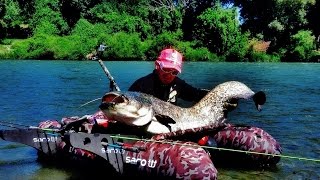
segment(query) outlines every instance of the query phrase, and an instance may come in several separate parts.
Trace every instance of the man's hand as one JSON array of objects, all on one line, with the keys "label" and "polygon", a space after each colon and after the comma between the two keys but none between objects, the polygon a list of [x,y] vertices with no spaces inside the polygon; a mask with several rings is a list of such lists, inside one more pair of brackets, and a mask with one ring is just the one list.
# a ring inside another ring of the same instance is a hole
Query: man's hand
[{"label": "man's hand", "polygon": [[224,106],[223,104],[224,109],[228,111],[229,112],[235,110],[238,105],[238,99],[232,99],[224,103]]}]

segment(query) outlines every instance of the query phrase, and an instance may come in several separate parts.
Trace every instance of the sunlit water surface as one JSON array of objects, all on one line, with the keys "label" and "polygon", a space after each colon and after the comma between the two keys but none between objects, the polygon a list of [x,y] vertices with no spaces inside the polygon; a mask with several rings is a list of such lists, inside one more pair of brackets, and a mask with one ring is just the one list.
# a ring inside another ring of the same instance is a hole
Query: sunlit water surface
[{"label": "sunlit water surface", "polygon": [[[320,100],[320,64],[288,63],[275,64],[269,63],[254,64],[246,63],[185,63],[181,77],[194,86],[210,89],[222,82],[233,80],[240,81],[246,84],[254,91],[264,90],[267,95],[267,101],[262,112],[256,111],[251,101],[241,101],[237,109],[229,114],[229,122],[250,125],[262,128],[270,134],[279,142],[283,149],[283,155],[315,159],[319,162],[287,158],[282,158],[275,168],[257,169],[222,168],[217,167],[219,174],[219,179],[320,179],[320,110],[319,106]],[[94,61],[30,61],[0,61],[0,120],[26,125],[36,125],[41,121],[51,119],[60,120],[64,117],[71,116],[80,116],[94,113],[98,108],[99,100],[82,107],[84,103],[100,97],[109,90],[109,82],[98,62]],[[49,165],[38,162],[36,151],[32,148],[10,142],[0,140],[0,179],[77,179],[88,173],[100,173],[104,177],[108,175],[101,172],[88,172],[78,171],[70,167],[61,167],[57,165]],[[153,62],[104,62],[122,90],[127,90],[134,80],[153,71]]]}]

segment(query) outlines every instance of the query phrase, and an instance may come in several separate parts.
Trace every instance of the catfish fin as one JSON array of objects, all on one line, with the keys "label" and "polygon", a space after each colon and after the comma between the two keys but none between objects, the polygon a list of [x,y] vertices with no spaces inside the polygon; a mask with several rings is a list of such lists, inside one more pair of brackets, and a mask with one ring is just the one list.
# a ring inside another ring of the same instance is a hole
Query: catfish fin
[{"label": "catfish fin", "polygon": [[165,115],[159,114],[155,114],[155,116],[158,122],[160,122],[160,123],[165,125],[166,124],[175,124],[176,122],[170,117]]},{"label": "catfish fin", "polygon": [[170,117],[165,115],[158,114],[155,114],[155,118],[156,118],[158,122],[162,124],[168,128],[171,133],[171,126],[168,124],[173,124],[177,123]]}]

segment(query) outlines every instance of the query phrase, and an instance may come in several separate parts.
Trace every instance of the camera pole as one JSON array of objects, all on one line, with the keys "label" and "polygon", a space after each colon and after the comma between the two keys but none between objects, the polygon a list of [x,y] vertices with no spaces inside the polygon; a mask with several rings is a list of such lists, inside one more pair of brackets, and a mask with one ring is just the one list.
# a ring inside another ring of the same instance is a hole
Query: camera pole
[{"label": "camera pole", "polygon": [[107,46],[106,46],[103,44],[102,44],[98,47],[96,57],[94,58],[98,59],[98,61],[103,70],[107,76],[110,82],[110,91],[113,91],[115,89],[116,91],[120,91],[120,88],[119,87],[112,76],[111,75],[111,74],[107,68],[104,64],[101,58],[101,54],[102,55],[104,51]]}]

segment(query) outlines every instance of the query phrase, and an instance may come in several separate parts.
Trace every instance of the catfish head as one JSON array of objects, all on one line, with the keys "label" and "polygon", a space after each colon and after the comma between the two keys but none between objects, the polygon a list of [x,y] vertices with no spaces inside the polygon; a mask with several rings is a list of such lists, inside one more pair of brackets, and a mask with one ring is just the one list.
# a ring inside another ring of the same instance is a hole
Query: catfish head
[{"label": "catfish head", "polygon": [[154,112],[152,108],[151,102],[142,94],[134,92],[123,92],[116,91],[110,92],[105,94],[102,99],[102,102],[99,107],[104,114],[111,120],[119,121],[120,122],[132,126],[142,126],[147,124],[151,121],[154,116]]}]

